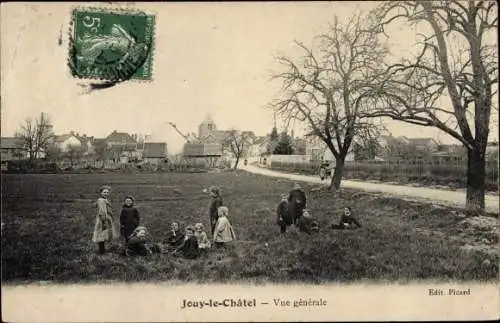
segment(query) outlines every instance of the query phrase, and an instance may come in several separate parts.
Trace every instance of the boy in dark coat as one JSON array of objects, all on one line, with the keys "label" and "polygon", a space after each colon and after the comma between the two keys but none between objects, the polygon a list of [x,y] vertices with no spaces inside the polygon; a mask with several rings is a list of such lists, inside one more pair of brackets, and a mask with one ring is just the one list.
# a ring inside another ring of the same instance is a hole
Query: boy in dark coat
[{"label": "boy in dark coat", "polygon": [[212,199],[210,204],[209,211],[210,220],[212,236],[213,236],[216,223],[217,223],[218,215],[218,208],[222,206],[223,206],[223,200],[221,196],[220,197],[220,192],[218,188],[214,187],[213,186],[210,190],[210,195]]},{"label": "boy in dark coat", "polygon": [[280,229],[281,233],[285,233],[288,226],[292,225],[292,218],[289,209],[287,197],[287,194],[282,194],[281,196],[281,200],[277,207],[277,223],[280,227]]},{"label": "boy in dark coat", "polygon": [[301,188],[300,184],[296,183],[294,189],[290,192],[288,197],[289,207],[290,212],[292,216],[293,224],[297,225],[299,219],[302,215],[303,210],[305,209],[307,200],[305,192]]},{"label": "boy in dark coat", "polygon": [[137,209],[134,205],[134,201],[135,201],[133,197],[129,195],[125,199],[123,207],[120,216],[120,227],[121,235],[125,238],[125,242],[128,242],[129,237],[139,225],[140,219],[139,213]]},{"label": "boy in dark coat", "polygon": [[332,224],[332,228],[334,229],[338,229],[342,230],[343,229],[360,228],[361,224],[353,217],[352,216],[352,211],[351,207],[345,207],[344,209],[344,213],[341,217],[340,221],[338,225]]},{"label": "boy in dark coat", "polygon": [[319,222],[311,216],[308,210],[304,209],[302,215],[298,221],[298,226],[300,231],[305,233],[310,234],[314,232],[318,232],[320,228],[319,227]]},{"label": "boy in dark coat", "polygon": [[198,257],[200,253],[197,239],[194,235],[194,229],[191,225],[186,228],[186,233],[182,245],[177,248],[173,253],[174,256],[187,258],[188,259],[194,259]]},{"label": "boy in dark coat", "polygon": [[180,230],[179,225],[176,221],[171,224],[171,230],[167,233],[167,237],[164,239],[163,243],[164,247],[168,250],[173,250],[179,247],[183,242],[185,237],[184,233]]}]

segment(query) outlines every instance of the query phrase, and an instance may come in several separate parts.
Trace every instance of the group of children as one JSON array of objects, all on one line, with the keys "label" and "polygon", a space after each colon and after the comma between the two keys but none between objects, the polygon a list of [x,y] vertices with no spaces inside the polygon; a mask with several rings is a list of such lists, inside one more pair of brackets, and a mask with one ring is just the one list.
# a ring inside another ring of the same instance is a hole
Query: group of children
[{"label": "group of children", "polygon": [[[127,196],[120,215],[120,220],[121,234],[125,241],[124,255],[148,255],[154,253],[170,253],[174,256],[190,259],[194,259],[207,252],[212,246],[204,227],[203,223],[197,223],[194,225],[189,225],[182,231],[178,222],[171,223],[171,228],[161,243],[148,243],[148,231],[145,226],[139,225],[140,221],[139,213],[137,209],[134,205],[134,200],[132,196]],[[225,206],[221,205],[214,209],[210,208],[210,212],[216,212],[216,215],[211,217],[213,245],[218,248],[224,247],[226,243],[233,241],[236,237],[232,226],[228,218],[229,209]],[[219,203],[219,198],[216,203]]]},{"label": "group of children", "polygon": [[[105,244],[121,236],[124,240],[124,255],[148,255],[154,253],[171,253],[175,256],[193,259],[212,247],[212,243],[208,238],[202,223],[187,226],[185,230],[181,230],[178,222],[173,222],[170,230],[163,241],[159,243],[148,243],[152,240],[146,227],[140,224],[141,220],[138,210],[135,206],[135,201],[132,195],[126,196],[119,218],[119,222],[115,219],[109,198],[111,193],[111,186],[102,186],[99,191],[100,195],[96,202],[97,209],[92,241],[97,244],[99,254],[105,253]],[[229,209],[224,205],[217,189],[212,187],[210,191],[212,198],[209,210],[210,220],[212,231],[212,238],[214,246],[219,248],[232,241],[236,238],[233,228],[228,218]]]},{"label": "group of children", "polygon": [[[120,230],[116,230],[116,226],[113,216],[109,199],[111,188],[105,185],[100,191],[101,195],[97,201],[97,214],[93,237],[93,241],[98,244],[100,254],[105,252],[104,243],[121,235],[125,241],[124,255],[148,255],[154,253],[170,253],[174,256],[192,259],[196,258],[211,248],[213,244],[217,248],[223,247],[228,243],[236,239],[234,230],[228,218],[229,209],[224,204],[218,189],[214,187],[210,188],[211,201],[208,210],[211,227],[212,241],[210,241],[202,223],[187,226],[183,232],[180,227],[178,222],[172,222],[170,230],[161,243],[150,243],[147,227],[140,225],[141,219],[134,199],[131,195],[126,196],[119,218]],[[319,223],[306,208],[307,202],[306,195],[298,183],[289,194],[282,194],[280,202],[277,207],[277,220],[281,233],[285,233],[290,225],[294,225],[302,232],[309,234],[320,231]],[[332,229],[348,229],[361,227],[360,223],[352,216],[352,211],[351,207],[346,207],[338,225],[332,224]]]},{"label": "group of children", "polygon": [[[320,228],[319,223],[310,213],[306,206],[307,199],[305,193],[299,184],[295,184],[294,189],[288,194],[281,194],[281,200],[277,207],[277,224],[279,225],[281,233],[285,233],[288,227],[294,225],[302,232],[309,234],[319,231]],[[352,211],[351,207],[345,207],[344,212],[338,224],[332,224],[331,228],[340,230],[347,229],[360,228],[361,224],[352,215]]]}]

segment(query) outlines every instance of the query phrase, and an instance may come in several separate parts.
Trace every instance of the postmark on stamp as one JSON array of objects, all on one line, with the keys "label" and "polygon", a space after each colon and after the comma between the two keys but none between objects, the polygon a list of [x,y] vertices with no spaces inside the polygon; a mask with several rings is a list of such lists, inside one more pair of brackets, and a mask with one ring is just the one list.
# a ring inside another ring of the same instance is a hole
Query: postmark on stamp
[{"label": "postmark on stamp", "polygon": [[132,79],[148,81],[152,79],[152,72],[155,16],[141,12],[123,10],[119,11],[91,8],[73,9],[69,62],[70,69],[73,76],[82,79],[91,79],[114,83]]}]

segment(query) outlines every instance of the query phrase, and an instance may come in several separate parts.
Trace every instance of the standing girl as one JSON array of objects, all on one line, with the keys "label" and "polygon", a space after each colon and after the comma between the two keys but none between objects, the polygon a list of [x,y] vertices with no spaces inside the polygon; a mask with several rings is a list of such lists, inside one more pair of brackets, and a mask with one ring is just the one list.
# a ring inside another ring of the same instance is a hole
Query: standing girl
[{"label": "standing girl", "polygon": [[226,243],[230,242],[236,239],[234,231],[232,226],[228,218],[227,219],[228,213],[228,208],[224,206],[220,206],[218,210],[218,219],[214,231],[214,245],[217,247],[224,247]]},{"label": "standing girl", "polygon": [[139,213],[137,209],[134,205],[134,199],[131,195],[127,195],[125,199],[124,204],[120,216],[120,222],[121,228],[120,226],[122,236],[125,238],[125,243],[127,243],[134,230],[138,227],[140,222],[140,218]]},{"label": "standing girl", "polygon": [[307,200],[306,195],[299,183],[295,183],[294,190],[290,191],[288,199],[289,205],[289,210],[292,216],[293,224],[298,225],[299,220],[302,215],[303,210],[307,207]]},{"label": "standing girl", "polygon": [[117,229],[117,226],[114,220],[112,212],[111,203],[109,202],[109,198],[111,190],[110,186],[102,186],[99,191],[100,192],[100,196],[97,201],[97,206],[96,219],[93,234],[92,241],[98,245],[98,250],[100,254],[105,253],[105,243],[110,241],[115,238],[119,238],[119,233]]},{"label": "standing girl", "polygon": [[209,212],[211,228],[212,236],[214,233],[215,226],[218,218],[218,210],[223,204],[223,200],[221,196],[220,197],[220,192],[218,188],[216,187],[211,187],[210,190],[210,195],[212,199],[211,200],[209,208]]}]

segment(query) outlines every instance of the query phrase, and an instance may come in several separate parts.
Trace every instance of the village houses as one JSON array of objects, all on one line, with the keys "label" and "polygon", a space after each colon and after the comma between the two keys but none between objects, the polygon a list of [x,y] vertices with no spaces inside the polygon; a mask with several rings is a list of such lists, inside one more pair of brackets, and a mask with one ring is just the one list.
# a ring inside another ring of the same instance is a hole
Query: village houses
[{"label": "village houses", "polygon": [[[210,114],[207,114],[205,118],[202,122],[198,127],[198,140],[204,143],[216,143],[221,145],[223,149],[222,153],[225,158],[232,158],[232,154],[225,143],[231,133],[231,130],[218,130],[217,127]],[[241,133],[243,137],[247,140],[247,149],[246,151],[248,155],[248,150],[255,141],[257,137],[253,131],[242,131]]]},{"label": "village houses", "polygon": [[163,142],[145,142],[143,144],[142,161],[147,164],[158,165],[167,161],[168,159],[168,155],[167,144]]},{"label": "village houses", "polygon": [[81,149],[82,147],[82,143],[78,137],[76,136],[74,132],[72,132],[68,134],[59,135],[55,135],[53,138],[52,143],[60,152],[65,153],[71,150],[72,149]]},{"label": "village houses", "polygon": [[24,142],[22,138],[14,137],[1,137],[1,150],[0,148],[1,155],[1,159],[2,163],[13,160],[20,160],[28,158],[28,153],[25,147]]}]

